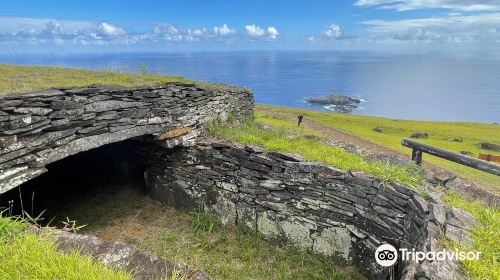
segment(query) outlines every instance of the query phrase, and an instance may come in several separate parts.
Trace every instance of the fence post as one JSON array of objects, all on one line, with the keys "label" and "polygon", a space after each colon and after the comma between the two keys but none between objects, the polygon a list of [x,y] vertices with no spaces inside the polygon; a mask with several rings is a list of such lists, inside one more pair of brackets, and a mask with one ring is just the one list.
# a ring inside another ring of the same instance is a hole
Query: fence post
[{"label": "fence post", "polygon": [[422,151],[418,149],[414,148],[412,150],[412,159],[417,165],[421,165],[422,161]]}]

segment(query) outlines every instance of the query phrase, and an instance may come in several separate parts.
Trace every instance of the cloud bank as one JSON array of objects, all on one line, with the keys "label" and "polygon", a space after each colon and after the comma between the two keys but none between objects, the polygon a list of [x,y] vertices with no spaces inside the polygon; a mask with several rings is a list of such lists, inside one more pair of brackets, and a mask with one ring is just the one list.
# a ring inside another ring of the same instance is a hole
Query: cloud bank
[{"label": "cloud bank", "polygon": [[88,46],[89,45],[100,45],[113,44],[117,45],[177,43],[202,42],[219,42],[225,38],[242,41],[259,38],[274,40],[280,35],[279,31],[273,26],[262,28],[254,24],[244,26],[246,34],[238,34],[237,30],[225,23],[220,26],[214,26],[211,31],[204,27],[194,28],[182,28],[169,24],[157,24],[150,29],[138,32],[116,24],[107,22],[94,22],[28,18],[0,17],[0,43],[37,44],[53,44],[57,45],[68,44]]},{"label": "cloud bank", "polygon": [[462,11],[493,11],[500,10],[500,0],[359,0],[354,4],[361,7],[373,7],[401,11],[405,11],[421,9],[448,9]]},{"label": "cloud bank", "polygon": [[391,21],[385,20],[373,20],[361,22],[367,26],[369,31],[381,39],[390,39],[403,41],[426,42],[444,42],[459,43],[482,42],[500,42],[500,13],[488,13],[484,14],[470,15],[465,16],[461,15],[455,15],[443,17],[438,17],[414,19],[396,20]]}]

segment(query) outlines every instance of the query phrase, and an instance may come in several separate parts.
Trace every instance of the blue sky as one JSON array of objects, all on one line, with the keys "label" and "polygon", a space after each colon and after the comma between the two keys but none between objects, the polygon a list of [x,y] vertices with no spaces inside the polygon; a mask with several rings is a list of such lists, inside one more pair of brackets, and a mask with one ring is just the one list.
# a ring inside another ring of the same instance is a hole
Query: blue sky
[{"label": "blue sky", "polygon": [[51,52],[162,51],[211,50],[310,49],[314,50],[373,49],[500,49],[500,0],[408,0],[404,1],[384,0],[348,0],[344,1],[324,0],[306,1],[282,0],[224,1],[219,0],[203,1],[184,0],[168,1],[133,1],[129,0],[113,1],[78,0],[68,1],[20,1],[3,1],[0,12],[0,53]]}]

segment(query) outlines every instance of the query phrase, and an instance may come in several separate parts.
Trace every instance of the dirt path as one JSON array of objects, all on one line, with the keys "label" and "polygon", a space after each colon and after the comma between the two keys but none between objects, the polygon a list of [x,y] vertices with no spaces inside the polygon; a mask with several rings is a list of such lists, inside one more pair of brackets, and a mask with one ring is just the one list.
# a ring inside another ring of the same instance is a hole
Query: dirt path
[{"label": "dirt path", "polygon": [[[304,118],[302,123],[309,128],[322,133],[325,137],[335,141],[341,142],[359,147],[363,150],[370,153],[381,153],[398,157],[404,157],[409,158],[409,155],[403,153],[380,145],[346,132],[340,130],[330,126],[325,125],[319,122],[308,118]],[[494,193],[490,192],[488,187],[476,184],[465,178],[458,176],[458,178],[452,181],[447,185],[467,197],[474,199],[480,199],[489,204],[498,204],[499,199]],[[298,115],[274,110],[270,108],[264,108],[260,107],[259,110],[268,113],[296,122]],[[427,162],[424,162],[422,166],[427,172],[438,170],[443,171],[449,171],[438,166]]]}]

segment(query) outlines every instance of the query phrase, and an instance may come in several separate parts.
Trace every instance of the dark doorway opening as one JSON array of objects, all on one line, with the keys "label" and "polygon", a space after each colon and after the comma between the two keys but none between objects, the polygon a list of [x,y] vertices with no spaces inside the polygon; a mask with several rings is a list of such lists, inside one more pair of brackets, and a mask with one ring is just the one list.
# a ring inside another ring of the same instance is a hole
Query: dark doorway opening
[{"label": "dark doorway opening", "polygon": [[25,213],[32,217],[36,217],[42,213],[43,220],[37,221],[42,225],[47,225],[59,227],[64,227],[67,221],[76,221],[77,225],[86,224],[92,221],[94,215],[103,215],[107,213],[91,213],[95,203],[112,203],[106,197],[124,191],[133,193],[134,197],[140,197],[146,195],[146,189],[144,181],[144,164],[140,154],[141,141],[127,140],[111,144],[65,158],[46,166],[48,172],[0,196],[0,209],[10,208],[6,211],[16,216]]}]

